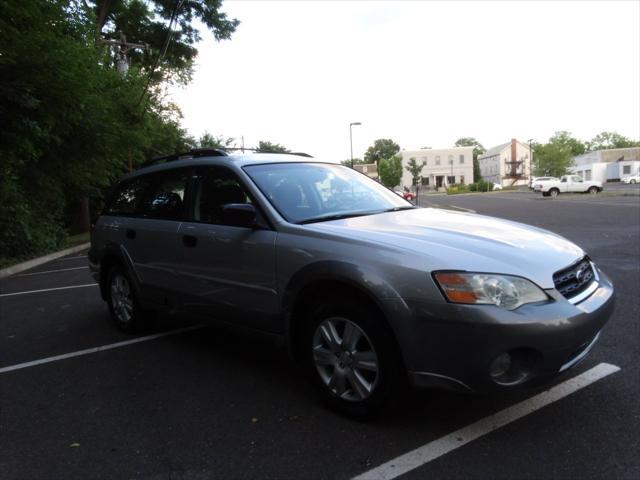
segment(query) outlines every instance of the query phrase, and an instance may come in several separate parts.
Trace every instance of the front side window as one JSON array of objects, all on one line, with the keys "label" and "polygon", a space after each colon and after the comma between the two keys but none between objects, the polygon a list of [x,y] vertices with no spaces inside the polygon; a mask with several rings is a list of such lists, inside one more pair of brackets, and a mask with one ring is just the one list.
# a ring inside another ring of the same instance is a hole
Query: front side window
[{"label": "front side window", "polygon": [[313,163],[283,163],[277,164],[255,165],[244,167],[245,171],[284,218],[293,223],[309,223],[328,220],[381,213],[387,211],[414,207],[404,199],[375,181],[348,168],[340,165]]},{"label": "front side window", "polygon": [[225,205],[232,204],[252,203],[246,191],[232,171],[222,167],[209,167],[201,170],[198,174],[198,181],[195,190],[195,201],[193,217],[194,221],[213,224],[224,224],[222,217],[222,212]]}]

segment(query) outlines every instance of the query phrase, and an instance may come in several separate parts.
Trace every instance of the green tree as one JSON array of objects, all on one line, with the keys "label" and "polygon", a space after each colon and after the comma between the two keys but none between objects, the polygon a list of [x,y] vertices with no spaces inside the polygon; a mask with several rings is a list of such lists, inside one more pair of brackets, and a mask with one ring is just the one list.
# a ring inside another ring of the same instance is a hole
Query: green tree
[{"label": "green tree", "polygon": [[575,156],[583,154],[586,152],[587,148],[586,144],[580,140],[572,137],[570,132],[564,131],[558,131],[549,139],[550,143],[566,146],[570,151],[572,156]]},{"label": "green tree", "polygon": [[260,140],[256,149],[257,152],[268,153],[288,153],[291,151],[282,145],[277,143],[273,143],[269,141],[264,141]]},{"label": "green tree", "polygon": [[[353,161],[353,165],[363,165],[368,163],[368,162],[360,158],[354,158]],[[348,159],[341,161],[341,164],[349,167],[351,166],[351,159]]]},{"label": "green tree", "polygon": [[595,136],[591,141],[587,142],[587,147],[589,151],[608,149],[623,148],[636,147],[640,146],[640,141],[636,141],[615,132],[609,132],[605,131]]},{"label": "green tree", "polygon": [[235,139],[231,137],[215,136],[206,131],[199,138],[197,143],[200,148],[231,148],[235,146]]},{"label": "green tree", "polygon": [[569,167],[573,165],[573,158],[571,150],[567,145],[557,142],[550,142],[546,144],[532,144],[534,156],[534,174],[537,176],[552,176],[559,177],[568,173]]},{"label": "green tree", "polygon": [[[128,170],[129,161],[135,166],[150,157],[191,148],[197,143],[180,126],[180,112],[175,106],[165,102],[159,89],[152,89],[144,96],[149,75],[143,66],[132,68],[124,79],[112,66],[107,49],[96,45],[96,19],[93,11],[84,2],[71,0],[26,2],[15,0],[0,1],[0,159],[0,257],[16,259],[60,247],[69,228],[70,214],[80,198],[90,197],[99,202],[104,190]],[[116,3],[129,6],[143,2],[124,1]],[[133,34],[129,40],[140,40]]]},{"label": "green tree", "polygon": [[378,166],[378,173],[381,183],[387,187],[392,188],[397,186],[400,184],[402,176],[402,157],[399,155],[395,155],[387,159],[381,159]]},{"label": "green tree", "polygon": [[473,147],[473,179],[474,183],[480,181],[482,177],[478,157],[486,152],[486,150],[482,144],[473,137],[462,137],[457,140],[454,145],[456,147]]},{"label": "green tree", "polygon": [[411,174],[412,178],[412,185],[417,187],[420,185],[422,178],[421,174],[424,167],[424,163],[418,163],[415,158],[411,157],[405,169]]},{"label": "green tree", "polygon": [[372,146],[369,147],[365,153],[364,158],[365,162],[378,164],[379,160],[391,158],[400,151],[400,146],[390,139],[377,139]]}]

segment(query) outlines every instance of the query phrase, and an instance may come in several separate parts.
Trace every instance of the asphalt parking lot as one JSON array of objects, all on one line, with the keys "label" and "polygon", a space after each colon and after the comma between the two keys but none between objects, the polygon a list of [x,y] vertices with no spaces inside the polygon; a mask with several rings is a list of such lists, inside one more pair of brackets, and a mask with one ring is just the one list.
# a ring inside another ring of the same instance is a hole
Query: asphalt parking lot
[{"label": "asphalt parking lot", "polygon": [[[318,400],[278,339],[221,327],[199,327],[189,318],[163,316],[152,337],[124,335],[114,328],[82,255],[68,256],[0,281],[0,479],[103,478],[220,478],[347,479],[356,476],[394,478],[395,458],[398,466],[416,462],[401,478],[640,478],[640,197],[568,195],[549,200],[533,193],[502,193],[426,197],[425,205],[473,211],[531,224],[557,232],[582,246],[613,280],[618,294],[615,313],[588,359],[554,380],[559,392],[573,387],[575,378],[610,365],[620,368],[540,408],[521,408],[519,417],[504,423],[500,412],[545,393],[546,388],[489,397],[426,391],[410,393],[395,409],[371,422],[355,422],[328,411]],[[423,452],[403,461],[401,456],[425,445]],[[384,471],[374,469],[391,461]]]}]

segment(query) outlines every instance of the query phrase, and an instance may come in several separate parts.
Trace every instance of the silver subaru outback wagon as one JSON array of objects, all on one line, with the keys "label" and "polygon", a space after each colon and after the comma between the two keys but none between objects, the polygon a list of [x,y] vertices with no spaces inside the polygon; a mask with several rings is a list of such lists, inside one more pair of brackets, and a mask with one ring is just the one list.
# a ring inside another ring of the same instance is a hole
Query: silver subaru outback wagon
[{"label": "silver subaru outback wagon", "polygon": [[417,207],[371,179],[347,167],[298,155],[274,154],[233,155],[219,150],[205,150],[167,158],[165,162],[141,169],[125,177],[113,191],[93,231],[89,261],[116,326],[131,332],[147,326],[156,312],[166,310],[186,312],[284,336],[295,359],[303,364],[322,397],[334,408],[355,416],[376,412],[408,382],[414,386],[446,388],[470,392],[517,388],[542,382],[580,362],[594,346],[614,307],[613,284],[580,247],[557,235],[538,228],[481,215]]}]

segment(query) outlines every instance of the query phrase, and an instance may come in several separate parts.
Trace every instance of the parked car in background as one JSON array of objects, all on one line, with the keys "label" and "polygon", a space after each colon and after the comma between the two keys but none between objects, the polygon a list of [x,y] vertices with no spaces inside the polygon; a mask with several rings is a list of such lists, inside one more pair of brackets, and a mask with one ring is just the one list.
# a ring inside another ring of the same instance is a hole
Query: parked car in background
[{"label": "parked car in background", "polygon": [[382,408],[391,397],[401,396],[406,381],[417,387],[440,387],[468,392],[513,389],[547,380],[579,363],[594,346],[614,307],[614,289],[610,280],[579,246],[553,233],[511,221],[463,212],[416,207],[375,181],[347,167],[293,154],[229,154],[222,150],[206,149],[164,158],[164,162],[128,174],[112,191],[90,237],[89,265],[115,324],[126,333],[145,328],[158,311],[189,313],[203,319],[226,322],[282,336],[292,355],[304,368],[323,399],[334,408],[351,415],[366,415]]},{"label": "parked car in background", "polygon": [[529,188],[531,189],[535,189],[535,185],[536,183],[540,183],[548,181],[555,181],[560,180],[556,177],[547,176],[543,177],[536,177],[531,179],[530,182]]},{"label": "parked car in background", "polygon": [[555,197],[561,193],[585,193],[596,194],[603,191],[602,182],[598,181],[585,181],[578,175],[565,175],[559,180],[553,180],[538,182],[534,185],[534,190],[542,192],[543,196],[548,196]]},{"label": "parked car in background", "polygon": [[493,188],[494,192],[496,190],[502,190],[503,188],[501,184],[497,183],[493,183]]},{"label": "parked car in background", "polygon": [[416,195],[414,193],[405,191],[395,191],[396,195],[397,194],[406,200],[411,201],[413,201],[416,197]]},{"label": "parked car in background", "polygon": [[640,183],[640,172],[639,172],[634,175],[629,175],[625,176],[620,180],[624,183],[629,184],[633,184]]}]

